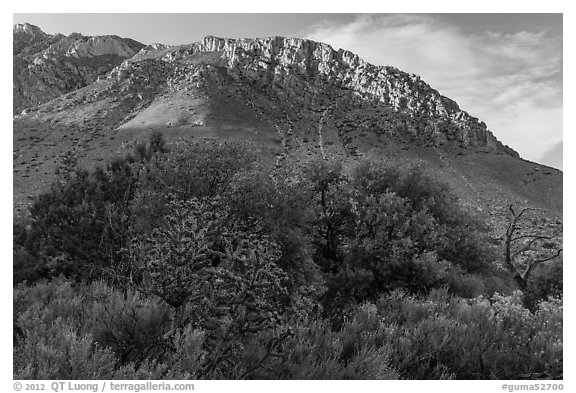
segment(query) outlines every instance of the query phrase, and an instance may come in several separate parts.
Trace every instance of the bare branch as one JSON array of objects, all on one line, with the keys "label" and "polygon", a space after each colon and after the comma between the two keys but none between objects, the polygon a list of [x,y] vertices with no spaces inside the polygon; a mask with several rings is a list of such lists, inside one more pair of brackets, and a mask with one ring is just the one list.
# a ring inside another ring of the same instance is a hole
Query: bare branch
[{"label": "bare branch", "polygon": [[[535,266],[539,264],[553,259],[559,256],[563,249],[560,249],[553,255],[530,262],[529,262],[522,275],[516,263],[516,258],[527,251],[536,249],[537,242],[555,239],[561,233],[561,229],[556,230],[553,234],[549,235],[532,231],[532,233],[514,235],[523,229],[518,225],[525,213],[529,211],[536,211],[539,209],[527,207],[523,208],[518,214],[515,210],[513,205],[509,205],[509,209],[512,214],[512,218],[506,231],[505,250],[505,264],[508,269],[513,275],[520,288],[524,291],[527,287],[529,277]],[[522,239],[530,239],[525,243],[520,242]],[[519,247],[515,252],[513,249]],[[519,241],[521,244],[517,244]]]},{"label": "bare branch", "polygon": [[555,254],[549,257],[543,259],[537,260],[533,262],[534,265],[551,260],[560,256],[560,255],[563,251],[563,249],[559,249]]},{"label": "bare branch", "polygon": [[510,240],[514,241],[526,238],[533,238],[536,240],[551,240],[553,239],[558,235],[556,234],[548,236],[541,235],[537,234],[528,234],[526,235],[525,235],[514,237]]},{"label": "bare branch", "polygon": [[544,262],[546,262],[556,258],[559,257],[563,250],[564,249],[558,249],[556,253],[548,257],[534,261],[528,265],[522,277],[527,282],[529,278],[531,273],[536,266]]}]

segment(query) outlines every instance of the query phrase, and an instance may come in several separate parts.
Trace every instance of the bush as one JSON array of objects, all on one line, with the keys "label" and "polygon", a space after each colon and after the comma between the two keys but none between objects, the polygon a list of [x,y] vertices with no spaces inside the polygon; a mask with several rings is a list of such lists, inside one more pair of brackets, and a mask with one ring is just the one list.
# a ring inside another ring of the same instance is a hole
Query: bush
[{"label": "bush", "polygon": [[117,276],[116,268],[122,265],[123,259],[122,249],[126,247],[131,219],[130,205],[137,185],[141,160],[145,160],[166,151],[161,135],[153,134],[149,147],[142,145],[139,161],[130,155],[116,159],[103,168],[97,168],[92,171],[78,169],[72,174],[68,174],[53,184],[50,190],[37,198],[30,210],[30,219],[26,226],[20,225],[16,227],[14,242],[15,258],[15,283],[26,280],[32,282],[41,278],[57,277],[61,274],[79,280],[92,280],[107,276]]},{"label": "bush", "polygon": [[284,356],[273,359],[267,367],[267,374],[258,376],[263,378],[282,379],[398,379],[398,374],[391,366],[390,347],[381,345],[376,341],[374,331],[379,326],[371,306],[362,306],[352,319],[346,322],[339,331],[334,331],[326,321],[318,320],[313,320],[306,324],[297,324],[293,330],[293,336],[287,340],[283,347]]},{"label": "bush", "polygon": [[562,378],[562,304],[560,299],[542,303],[534,314],[523,306],[520,293],[509,296],[496,295],[490,299],[478,298],[470,300],[451,298],[444,293],[421,299],[395,292],[378,300],[378,313],[389,328],[385,342],[393,348],[392,357],[402,376],[419,379],[434,379],[448,376],[459,379],[489,379]]},{"label": "bush", "polygon": [[420,168],[402,169],[382,163],[365,162],[350,169],[338,162],[314,161],[299,168],[263,170],[250,146],[233,142],[182,143],[167,154],[162,140],[155,136],[148,146],[138,146],[135,157],[116,161],[103,169],[76,172],[37,200],[29,220],[14,222],[15,282],[24,281],[14,287],[14,375],[21,378],[220,379],[270,378],[285,379],[381,379],[392,378],[437,379],[475,379],[562,378],[562,331],[561,264],[540,264],[530,280],[530,292],[524,299],[509,292],[511,278],[498,270],[479,224],[460,209],[447,187],[428,178]]},{"label": "bush", "polygon": [[80,335],[72,328],[59,318],[48,324],[42,321],[28,317],[27,321],[22,320],[21,324],[26,326],[22,338],[14,351],[14,379],[111,379],[115,377],[116,360],[111,350],[100,348],[94,345],[92,338],[88,335]]},{"label": "bush", "polygon": [[166,225],[156,229],[148,236],[135,239],[130,253],[134,262],[136,282],[140,290],[159,297],[175,309],[176,325],[180,329],[189,326],[206,332],[205,346],[210,355],[206,362],[210,374],[227,375],[227,363],[241,356],[245,344],[255,336],[280,325],[283,318],[279,310],[287,306],[286,275],[276,264],[280,254],[277,246],[265,238],[254,235],[241,228],[231,228],[226,225],[226,212],[218,209],[219,201],[203,202],[193,199],[187,202],[173,201],[168,204],[171,215],[165,218]]},{"label": "bush", "polygon": [[383,163],[363,162],[353,169],[351,175],[346,176],[339,165],[317,164],[306,173],[318,198],[315,224],[318,231],[316,261],[323,269],[328,287],[323,303],[328,312],[339,319],[344,308],[368,300],[376,300],[380,293],[401,288],[410,292],[424,294],[435,288],[448,288],[456,295],[473,297],[483,293],[484,285],[479,273],[489,274],[487,246],[476,222],[459,208],[455,197],[446,186],[430,179],[417,167],[405,170]]},{"label": "bush", "polygon": [[132,205],[132,210],[135,217],[134,227],[137,233],[147,232],[161,224],[162,218],[169,213],[166,207],[170,199],[175,197],[180,200],[185,201],[192,198],[212,198],[222,194],[229,188],[235,174],[257,163],[257,157],[254,151],[254,147],[239,141],[230,141],[220,143],[216,141],[205,141],[205,143],[196,143],[188,141],[173,146],[170,154],[156,155],[146,164],[139,179],[138,193]]},{"label": "bush", "polygon": [[26,379],[195,379],[199,377],[204,355],[204,332],[189,327],[175,328],[173,311],[162,301],[130,291],[123,293],[102,282],[95,282],[91,284],[77,284],[61,279],[57,279],[48,283],[40,282],[32,286],[19,285],[14,291],[14,378]]},{"label": "bush", "polygon": [[[162,349],[163,337],[171,328],[172,315],[169,308],[157,300],[145,298],[139,294],[131,291],[123,293],[102,282],[96,282],[90,285],[77,284],[59,279],[48,283],[42,282],[30,287],[18,286],[14,292],[14,314],[16,318],[15,327],[17,336],[22,337],[24,331],[35,330],[29,323],[32,320],[48,326],[59,320],[79,334],[89,335],[91,340],[97,345],[111,349],[121,365],[131,361],[140,362],[161,352],[153,349]],[[92,317],[86,319],[87,314]]]},{"label": "bush", "polygon": [[247,169],[236,174],[228,190],[222,197],[222,202],[227,208],[230,214],[228,221],[250,229],[253,234],[266,237],[279,246],[280,255],[277,264],[286,274],[288,278],[287,288],[292,303],[303,313],[309,313],[314,307],[318,298],[325,290],[324,281],[319,268],[313,259],[313,241],[314,235],[313,214],[309,201],[310,191],[306,182],[293,172],[277,170],[273,171],[265,171],[258,169]]}]

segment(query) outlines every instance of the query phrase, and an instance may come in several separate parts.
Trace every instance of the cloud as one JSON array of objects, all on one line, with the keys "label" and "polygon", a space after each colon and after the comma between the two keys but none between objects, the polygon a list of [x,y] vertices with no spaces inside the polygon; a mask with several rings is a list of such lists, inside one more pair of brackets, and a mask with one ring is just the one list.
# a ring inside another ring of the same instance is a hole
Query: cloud
[{"label": "cloud", "polygon": [[465,110],[484,121],[500,140],[517,150],[525,159],[536,160],[562,140],[562,37],[552,36],[545,31],[519,31],[512,33],[477,29],[472,31],[431,16],[395,14],[391,15],[361,15],[348,22],[323,21],[312,26],[301,35],[311,39],[328,43],[334,47],[351,50],[366,60],[377,65],[392,65],[404,71],[419,75],[442,94],[455,100]]},{"label": "cloud", "polygon": [[563,143],[562,141],[557,144],[540,158],[539,162],[552,167],[560,169],[563,169]]}]

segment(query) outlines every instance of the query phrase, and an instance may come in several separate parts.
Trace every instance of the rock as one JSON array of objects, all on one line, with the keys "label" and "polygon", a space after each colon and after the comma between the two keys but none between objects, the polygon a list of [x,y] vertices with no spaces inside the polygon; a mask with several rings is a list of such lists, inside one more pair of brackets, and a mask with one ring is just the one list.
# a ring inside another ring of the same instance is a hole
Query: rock
[{"label": "rock", "polygon": [[[176,47],[157,49],[157,55],[163,60],[172,64],[201,54],[218,53],[225,65],[228,76],[237,82],[247,78],[260,86],[280,90],[296,97],[306,92],[298,82],[335,84],[364,97],[378,100],[380,104],[388,106],[399,112],[405,111],[413,117],[421,117],[427,124],[420,133],[419,138],[430,140],[434,145],[445,144],[447,140],[458,141],[462,147],[477,147],[490,151],[498,151],[517,157],[517,153],[497,140],[483,122],[465,112],[452,100],[443,96],[414,74],[408,74],[389,66],[375,66],[366,62],[353,53],[342,49],[336,51],[329,45],[305,39],[280,37],[273,37],[258,39],[235,39],[207,36],[200,42]],[[221,69],[208,65],[203,69],[213,80],[221,80]],[[154,50],[148,47],[136,55],[134,59],[154,57]]]},{"label": "rock", "polygon": [[96,81],[102,73],[109,71],[126,59],[137,53],[144,45],[133,40],[121,38],[117,36],[103,36],[87,37],[77,33],[73,33],[67,37],[60,34],[54,35],[46,34],[36,26],[28,24],[18,24],[13,27],[13,60],[14,64],[13,83],[14,88],[13,105],[13,114],[20,113],[23,109],[41,104],[67,93],[88,85]]}]

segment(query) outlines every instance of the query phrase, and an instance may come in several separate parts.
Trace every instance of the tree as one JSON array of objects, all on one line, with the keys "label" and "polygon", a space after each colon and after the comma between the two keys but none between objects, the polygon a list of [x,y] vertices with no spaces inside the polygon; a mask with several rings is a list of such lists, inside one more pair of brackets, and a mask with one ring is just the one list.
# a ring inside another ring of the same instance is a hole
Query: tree
[{"label": "tree", "polygon": [[117,276],[117,269],[125,264],[122,251],[127,245],[129,238],[128,232],[133,216],[130,206],[135,195],[141,167],[148,160],[167,151],[161,133],[152,133],[148,146],[144,143],[137,146],[133,154],[117,158],[103,167],[98,167],[92,170],[78,168],[72,173],[68,173],[52,185],[50,190],[38,196],[30,210],[30,218],[26,226],[16,225],[17,235],[14,239],[15,263],[15,282],[26,280],[31,281],[43,277],[53,277],[61,274],[79,279],[92,279],[104,276]]},{"label": "tree", "polygon": [[538,210],[533,208],[524,208],[518,213],[511,204],[509,208],[512,216],[506,231],[505,246],[505,265],[512,274],[520,289],[525,293],[528,291],[530,280],[535,268],[546,262],[559,258],[563,250],[561,244],[560,238],[562,230],[561,226],[548,232],[535,228],[534,225],[527,227],[528,214]]},{"label": "tree", "polygon": [[183,201],[193,198],[211,198],[222,195],[228,190],[235,175],[239,172],[256,164],[258,160],[254,147],[240,141],[223,141],[208,140],[201,143],[186,141],[171,146],[170,154],[159,154],[154,156],[144,166],[140,173],[139,184],[132,206],[132,212],[135,218],[134,229],[139,233],[147,232],[161,224],[163,217],[169,213],[166,207],[169,200],[169,195]]},{"label": "tree", "polygon": [[342,161],[327,161],[319,159],[308,164],[304,169],[304,177],[308,181],[311,192],[311,204],[313,208],[314,224],[316,232],[314,242],[317,249],[315,255],[317,262],[330,270],[338,259],[338,250],[342,238],[349,230],[352,224],[353,216],[352,212],[353,208],[350,197],[351,188],[346,177],[343,173]]},{"label": "tree", "polygon": [[134,264],[133,281],[137,289],[148,295],[158,296],[175,309],[175,329],[184,329],[186,326],[206,332],[205,348],[211,357],[204,364],[207,375],[228,375],[226,369],[232,367],[244,353],[245,346],[258,335],[281,328],[283,317],[281,311],[286,301],[286,274],[276,265],[280,255],[277,245],[264,237],[255,235],[245,228],[230,228],[225,222],[227,215],[226,208],[216,199],[200,201],[194,198],[187,201],[172,200],[168,205],[169,214],[165,219],[165,224],[134,240],[130,252]]}]

